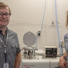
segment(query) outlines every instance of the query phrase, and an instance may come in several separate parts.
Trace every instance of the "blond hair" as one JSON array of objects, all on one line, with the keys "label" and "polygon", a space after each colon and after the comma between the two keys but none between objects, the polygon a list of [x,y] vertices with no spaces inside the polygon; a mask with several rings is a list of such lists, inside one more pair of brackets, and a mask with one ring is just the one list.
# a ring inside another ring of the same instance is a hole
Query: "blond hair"
[{"label": "blond hair", "polygon": [[8,5],[2,2],[0,2],[0,9],[8,7],[9,11],[10,16],[11,15],[11,11]]}]

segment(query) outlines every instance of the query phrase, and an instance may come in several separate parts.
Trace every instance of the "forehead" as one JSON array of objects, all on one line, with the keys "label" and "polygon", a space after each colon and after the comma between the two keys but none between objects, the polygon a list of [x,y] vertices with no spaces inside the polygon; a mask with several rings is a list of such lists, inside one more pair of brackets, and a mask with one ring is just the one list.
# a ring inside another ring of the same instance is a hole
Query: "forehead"
[{"label": "forehead", "polygon": [[8,12],[9,14],[9,8],[7,7],[3,8],[0,8],[0,12]]}]

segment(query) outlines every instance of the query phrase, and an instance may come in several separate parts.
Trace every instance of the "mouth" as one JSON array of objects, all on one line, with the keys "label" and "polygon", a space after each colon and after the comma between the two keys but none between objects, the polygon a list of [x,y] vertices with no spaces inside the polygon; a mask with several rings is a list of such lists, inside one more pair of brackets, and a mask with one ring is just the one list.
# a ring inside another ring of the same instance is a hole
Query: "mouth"
[{"label": "mouth", "polygon": [[5,20],[0,20],[0,22],[4,23],[5,22],[7,21]]}]

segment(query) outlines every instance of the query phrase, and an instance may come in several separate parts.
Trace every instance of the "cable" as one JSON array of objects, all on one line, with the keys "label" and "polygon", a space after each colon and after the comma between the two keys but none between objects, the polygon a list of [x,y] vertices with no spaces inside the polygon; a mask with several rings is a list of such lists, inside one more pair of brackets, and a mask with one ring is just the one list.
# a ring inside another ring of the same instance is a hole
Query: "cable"
[{"label": "cable", "polygon": [[43,25],[45,16],[46,4],[46,0],[45,1],[44,10],[42,20],[41,29],[41,33],[43,29]]},{"label": "cable", "polygon": [[61,52],[60,54],[61,56],[63,52],[62,49],[60,41],[60,37],[59,30],[58,22],[57,11],[57,7],[56,0],[55,1],[55,9],[56,19],[56,23],[58,36],[59,43],[60,51]]},{"label": "cable", "polygon": [[[43,26],[45,15],[46,4],[46,0],[45,0],[44,9],[42,20],[41,29],[41,33],[43,29]],[[36,35],[36,39],[35,48],[37,48],[37,45],[38,35]]]}]

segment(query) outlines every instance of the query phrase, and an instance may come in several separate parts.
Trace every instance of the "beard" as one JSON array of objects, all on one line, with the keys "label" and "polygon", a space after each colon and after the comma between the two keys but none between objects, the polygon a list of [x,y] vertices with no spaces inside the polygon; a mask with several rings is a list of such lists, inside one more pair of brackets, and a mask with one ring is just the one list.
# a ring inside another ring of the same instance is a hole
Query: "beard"
[{"label": "beard", "polygon": [[9,22],[0,22],[0,27],[1,29],[7,27],[7,26]]},{"label": "beard", "polygon": [[6,28],[8,26],[4,25],[0,25],[0,28]]},{"label": "beard", "polygon": [[7,20],[0,20],[0,28],[4,28],[7,27],[7,26],[9,22],[8,18]]}]

